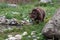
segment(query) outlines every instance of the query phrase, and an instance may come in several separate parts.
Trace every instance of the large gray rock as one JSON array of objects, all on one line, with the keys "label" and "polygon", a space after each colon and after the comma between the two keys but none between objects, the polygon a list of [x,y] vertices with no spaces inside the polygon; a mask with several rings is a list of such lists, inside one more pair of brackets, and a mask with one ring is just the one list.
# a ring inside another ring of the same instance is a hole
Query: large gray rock
[{"label": "large gray rock", "polygon": [[54,25],[52,20],[50,20],[45,26],[42,31],[42,34],[47,37],[50,38],[52,38],[54,35]]},{"label": "large gray rock", "polygon": [[54,15],[45,26],[42,30],[42,34],[45,36],[49,38],[53,38],[53,36],[57,38],[60,38],[60,9],[58,9]]}]

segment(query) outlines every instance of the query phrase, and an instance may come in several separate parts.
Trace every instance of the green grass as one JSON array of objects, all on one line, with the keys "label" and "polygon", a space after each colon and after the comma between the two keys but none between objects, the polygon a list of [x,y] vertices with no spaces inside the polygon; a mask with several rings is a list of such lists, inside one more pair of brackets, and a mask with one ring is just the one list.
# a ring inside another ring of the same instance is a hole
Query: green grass
[{"label": "green grass", "polygon": [[[25,25],[21,28],[19,29],[13,28],[13,30],[7,30],[3,32],[5,33],[0,33],[0,40],[2,40],[6,39],[8,34],[13,34],[14,35],[18,33],[18,34],[22,34],[24,31],[28,32],[28,35],[23,37],[22,40],[32,40],[33,38],[32,37],[30,38],[26,37],[29,36],[32,31],[36,31],[36,36],[41,37],[37,40],[44,40],[43,36],[42,35],[38,35],[40,34],[42,29],[44,26],[53,15],[55,12],[57,8],[58,10],[59,6],[60,5],[55,4],[51,6],[50,4],[44,7],[45,6],[41,6],[37,3],[38,4],[35,3],[33,4],[18,5],[17,7],[9,7],[0,5],[1,6],[0,11],[0,15],[7,15],[6,16],[8,19],[13,18],[18,18],[16,19],[20,20],[24,18],[30,19],[29,18],[29,14],[33,8],[38,7],[39,7],[43,8],[46,12],[46,16],[44,22],[42,22],[39,24],[29,25]],[[19,14],[12,14],[12,12],[19,12]],[[8,14],[6,14],[6,13],[7,13]]]}]

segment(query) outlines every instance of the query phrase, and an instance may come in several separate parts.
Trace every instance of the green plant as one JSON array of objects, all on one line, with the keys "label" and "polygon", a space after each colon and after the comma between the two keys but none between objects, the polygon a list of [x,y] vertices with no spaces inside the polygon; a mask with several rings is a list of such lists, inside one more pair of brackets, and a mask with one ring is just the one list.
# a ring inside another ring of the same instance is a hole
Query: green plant
[{"label": "green plant", "polygon": [[3,8],[1,9],[6,8],[9,6],[5,3],[0,3],[0,8]]},{"label": "green plant", "polygon": [[9,19],[13,18],[13,14],[10,12],[9,12],[5,15],[7,19]]}]

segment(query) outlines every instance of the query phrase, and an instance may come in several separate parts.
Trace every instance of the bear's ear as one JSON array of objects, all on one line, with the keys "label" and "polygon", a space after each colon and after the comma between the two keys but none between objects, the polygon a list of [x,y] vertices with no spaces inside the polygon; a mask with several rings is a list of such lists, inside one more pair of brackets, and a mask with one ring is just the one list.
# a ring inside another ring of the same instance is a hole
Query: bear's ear
[{"label": "bear's ear", "polygon": [[35,11],[37,11],[37,9],[33,9],[32,12]]}]

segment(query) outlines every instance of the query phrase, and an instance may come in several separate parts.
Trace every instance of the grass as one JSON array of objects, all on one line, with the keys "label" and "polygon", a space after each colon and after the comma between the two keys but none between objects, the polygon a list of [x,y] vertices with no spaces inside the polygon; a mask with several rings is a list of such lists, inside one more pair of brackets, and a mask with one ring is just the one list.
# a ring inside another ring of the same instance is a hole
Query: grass
[{"label": "grass", "polygon": [[[0,7],[0,15],[6,15],[6,19],[7,17],[8,19],[13,18],[18,18],[16,19],[20,20],[24,18],[30,19],[29,18],[28,14],[29,16],[29,11],[30,13],[32,9],[36,7],[40,7],[44,9],[46,12],[46,16],[44,22],[42,22],[39,24],[29,25],[25,25],[21,28],[19,29],[13,28],[13,30],[7,30],[2,33],[0,33],[0,40],[2,40],[6,39],[8,34],[12,34],[13,35],[17,34],[21,34],[25,31],[28,32],[28,35],[23,37],[22,40],[33,40],[32,36],[31,38],[28,38],[28,37],[32,31],[36,31],[36,36],[41,37],[37,40],[44,40],[43,36],[42,35],[38,35],[40,34],[42,29],[44,26],[53,15],[55,12],[57,8],[58,10],[59,6],[60,5],[55,4],[51,6],[50,4],[46,6],[39,6],[41,5],[34,3],[36,4],[31,4],[19,5],[16,7],[9,7],[5,5],[5,6],[0,5],[1,9]],[[20,12],[18,14],[14,14],[11,12]],[[6,13],[7,13],[8,14],[6,14]]]}]

